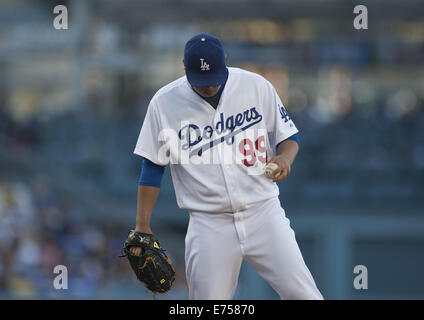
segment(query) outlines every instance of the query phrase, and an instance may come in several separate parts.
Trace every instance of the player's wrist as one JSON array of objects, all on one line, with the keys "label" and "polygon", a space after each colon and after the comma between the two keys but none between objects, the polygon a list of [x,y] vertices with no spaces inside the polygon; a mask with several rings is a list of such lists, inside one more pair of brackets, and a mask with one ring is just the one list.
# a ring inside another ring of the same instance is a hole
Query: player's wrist
[{"label": "player's wrist", "polygon": [[290,168],[292,163],[289,158],[284,154],[280,154],[275,157],[274,162],[276,162],[279,166],[283,168],[288,167]]},{"label": "player's wrist", "polygon": [[133,231],[147,234],[152,234],[152,230],[151,230],[150,226],[146,225],[136,225],[135,230]]}]

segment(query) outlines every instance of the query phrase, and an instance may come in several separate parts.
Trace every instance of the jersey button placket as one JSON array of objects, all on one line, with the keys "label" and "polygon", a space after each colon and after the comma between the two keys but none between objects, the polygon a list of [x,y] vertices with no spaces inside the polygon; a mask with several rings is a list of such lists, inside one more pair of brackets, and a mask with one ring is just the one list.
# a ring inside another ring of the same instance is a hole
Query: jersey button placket
[{"label": "jersey button placket", "polygon": [[[234,201],[231,196],[232,189],[230,184],[231,178],[231,165],[225,164],[224,162],[224,158],[221,153],[222,152],[216,152],[219,162],[218,162],[221,168],[224,178],[224,182],[226,186],[227,198],[229,199],[231,207],[233,212],[235,211],[234,205]],[[217,107],[213,120],[213,128],[217,129],[216,128],[216,122],[220,120],[219,117],[218,109]],[[218,147],[222,147],[220,146],[215,146]],[[224,143],[226,142],[221,142]]]},{"label": "jersey button placket", "polygon": [[226,185],[227,195],[230,200],[231,206],[234,213],[236,211],[236,207],[235,202],[233,198],[233,193],[234,189],[232,186],[231,182],[233,179],[231,176],[231,169],[232,171],[231,165],[230,165],[223,163],[223,159],[220,155],[220,164],[222,171],[224,175],[224,181]]},{"label": "jersey button placket", "polygon": [[240,197],[238,194],[237,182],[240,177],[237,176],[237,169],[236,165],[232,164],[226,164],[225,166],[227,181],[227,185],[229,194],[234,212],[238,212],[239,210],[241,205],[240,201]]}]

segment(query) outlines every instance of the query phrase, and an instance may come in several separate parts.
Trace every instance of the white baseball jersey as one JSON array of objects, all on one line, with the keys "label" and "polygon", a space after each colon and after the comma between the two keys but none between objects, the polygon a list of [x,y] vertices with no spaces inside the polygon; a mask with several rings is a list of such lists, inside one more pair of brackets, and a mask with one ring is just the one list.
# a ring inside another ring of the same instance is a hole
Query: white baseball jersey
[{"label": "white baseball jersey", "polygon": [[294,134],[298,131],[285,109],[272,84],[260,75],[237,68],[228,68],[229,75],[216,110],[192,89],[185,76],[174,81],[160,89],[151,100],[136,146],[134,153],[146,158],[155,163],[162,166],[170,164],[173,182],[179,207],[192,211],[226,213],[233,213],[247,209],[257,202],[278,196],[279,190],[277,185],[263,175],[263,169],[268,159],[275,154],[277,144]]}]

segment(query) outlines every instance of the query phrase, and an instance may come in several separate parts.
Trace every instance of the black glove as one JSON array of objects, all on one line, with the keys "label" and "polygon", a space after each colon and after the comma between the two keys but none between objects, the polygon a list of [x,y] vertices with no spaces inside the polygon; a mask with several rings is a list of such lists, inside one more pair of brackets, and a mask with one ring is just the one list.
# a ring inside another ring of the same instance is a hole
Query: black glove
[{"label": "black glove", "polygon": [[[131,266],[137,277],[148,289],[154,293],[164,293],[170,290],[175,280],[175,271],[171,261],[165,253],[165,250],[160,245],[159,241],[155,239],[153,235],[137,232],[131,230],[124,244],[122,257],[127,257]],[[134,246],[143,248],[139,256],[135,255],[130,252],[130,248]]]}]

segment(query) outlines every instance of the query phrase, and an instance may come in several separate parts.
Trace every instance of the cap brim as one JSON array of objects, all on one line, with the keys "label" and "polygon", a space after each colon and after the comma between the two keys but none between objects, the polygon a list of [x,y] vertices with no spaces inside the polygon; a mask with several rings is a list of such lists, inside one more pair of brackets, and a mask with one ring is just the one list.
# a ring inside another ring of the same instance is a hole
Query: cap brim
[{"label": "cap brim", "polygon": [[217,86],[222,85],[225,81],[226,77],[226,73],[225,71],[221,73],[211,74],[202,74],[196,73],[186,72],[187,79],[191,86],[196,87],[202,87]]}]

